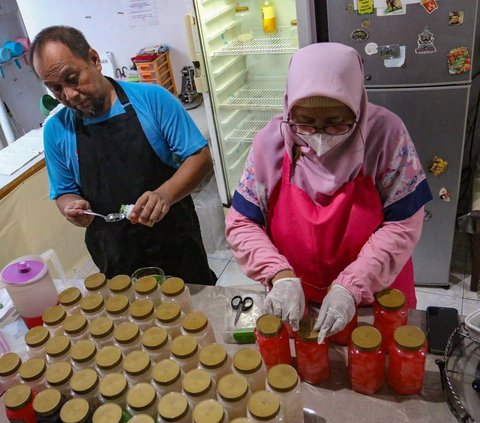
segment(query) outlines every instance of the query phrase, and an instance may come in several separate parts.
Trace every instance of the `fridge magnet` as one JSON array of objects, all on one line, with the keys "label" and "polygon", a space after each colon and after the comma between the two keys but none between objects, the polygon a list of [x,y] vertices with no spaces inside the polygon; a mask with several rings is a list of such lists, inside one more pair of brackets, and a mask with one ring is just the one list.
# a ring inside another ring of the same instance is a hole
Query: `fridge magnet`
[{"label": "fridge magnet", "polygon": [[457,48],[450,50],[447,55],[448,61],[448,68],[451,75],[459,74],[470,71],[471,67],[471,60],[468,48],[466,47],[457,47]]},{"label": "fridge magnet", "polygon": [[359,42],[363,42],[367,40],[369,38],[369,34],[366,30],[360,29],[355,29],[351,34],[351,38],[355,41]]},{"label": "fridge magnet", "polygon": [[370,19],[363,19],[361,23],[361,27],[364,29],[366,29],[370,27],[371,26],[371,22]]},{"label": "fridge magnet", "polygon": [[388,59],[384,59],[383,63],[386,68],[399,68],[403,66],[404,66],[405,62],[406,54],[406,46],[399,46],[399,56],[395,58]]},{"label": "fridge magnet", "polygon": [[401,0],[385,0],[386,4],[386,7],[384,13],[387,14],[388,14],[401,10],[403,7]]},{"label": "fridge magnet", "polygon": [[415,50],[415,54],[431,54],[436,53],[436,49],[434,45],[434,34],[426,26],[422,33],[418,34],[417,47]]},{"label": "fridge magnet", "polygon": [[430,220],[432,217],[432,213],[430,211],[426,210],[424,210],[424,219],[422,220],[426,221]]},{"label": "fridge magnet", "polygon": [[353,13],[355,12],[354,3],[346,3],[344,8],[345,12],[349,13]]},{"label": "fridge magnet", "polygon": [[366,54],[369,55],[373,55],[378,53],[378,44],[374,42],[371,42],[366,44],[364,49]]},{"label": "fridge magnet", "polygon": [[442,201],[449,202],[451,201],[451,196],[447,189],[444,187],[442,187],[439,192],[439,197]]},{"label": "fridge magnet", "polygon": [[449,18],[448,25],[452,26],[456,25],[460,25],[463,24],[464,16],[464,12],[462,11],[452,11],[450,12],[449,13]]},{"label": "fridge magnet", "polygon": [[380,58],[385,59],[395,59],[400,57],[400,48],[399,44],[391,44],[389,45],[383,45],[378,47],[378,49],[380,53]]},{"label": "fridge magnet", "polygon": [[434,157],[427,167],[430,172],[435,176],[439,176],[446,171],[447,166],[448,162],[441,158],[442,157],[435,156]]},{"label": "fridge magnet", "polygon": [[374,11],[374,4],[373,0],[358,0],[358,9],[357,13],[360,15],[372,14]]},{"label": "fridge magnet", "polygon": [[438,5],[436,1],[437,0],[421,0],[421,3],[425,10],[430,14],[434,12],[434,11],[438,9]]}]

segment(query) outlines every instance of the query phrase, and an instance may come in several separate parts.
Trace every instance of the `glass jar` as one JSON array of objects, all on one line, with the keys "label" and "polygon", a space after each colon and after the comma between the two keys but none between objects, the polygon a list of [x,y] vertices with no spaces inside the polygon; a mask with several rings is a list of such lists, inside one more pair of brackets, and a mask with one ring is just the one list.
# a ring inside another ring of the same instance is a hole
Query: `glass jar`
[{"label": "glass jar", "polygon": [[262,390],[252,394],[248,401],[247,412],[247,416],[252,422],[259,423],[269,422],[270,423],[279,423],[283,421],[281,417],[281,407],[279,398],[271,392]]},{"label": "glass jar", "polygon": [[330,372],[328,352],[328,344],[330,337],[326,338],[320,345],[317,341],[319,332],[310,330],[301,324],[299,331],[295,333],[296,364],[298,373],[301,380],[311,384],[317,384],[329,378]]},{"label": "glass jar", "polygon": [[138,414],[136,415],[131,417],[128,421],[128,423],[155,423],[155,420],[151,417],[145,414]]},{"label": "glass jar", "polygon": [[239,417],[241,418],[237,418],[230,421],[230,423],[249,423],[253,422],[249,419],[245,417]]},{"label": "glass jar", "polygon": [[[34,358],[34,357],[45,358],[45,346],[46,342],[50,339],[50,333],[48,329],[43,326],[36,326],[29,330],[25,335],[24,339],[27,346],[27,353],[29,357]],[[1,381],[1,375],[0,378]]]},{"label": "glass jar", "polygon": [[89,331],[90,335],[90,339],[96,344],[97,348],[100,348],[104,346],[113,344],[114,339],[113,335],[114,329],[114,324],[112,320],[107,317],[103,316],[95,319],[90,323]]},{"label": "glass jar", "polygon": [[138,383],[129,390],[127,394],[127,410],[130,414],[134,415],[139,414],[146,414],[153,418],[157,417],[157,397],[156,392],[152,385],[148,383]]},{"label": "glass jar", "polygon": [[19,384],[9,388],[5,394],[3,399],[6,410],[6,415],[10,422],[36,423],[35,412],[33,408],[33,396],[29,385]]},{"label": "glass jar", "polygon": [[81,312],[87,319],[90,323],[95,318],[103,316],[105,313],[105,304],[104,299],[102,295],[98,293],[91,293],[82,298],[81,303],[80,301],[81,307]]},{"label": "glass jar", "polygon": [[142,332],[154,325],[155,317],[154,311],[155,311],[154,305],[152,301],[147,299],[140,299],[135,301],[130,305],[129,312],[129,320],[135,323],[139,328]]},{"label": "glass jar", "polygon": [[177,362],[182,370],[186,373],[190,370],[195,369],[198,365],[199,347],[196,338],[190,335],[180,335],[172,340],[171,351],[171,358]]},{"label": "glass jar", "polygon": [[64,334],[69,338],[71,342],[75,343],[83,339],[88,339],[89,335],[88,328],[88,321],[86,317],[82,314],[75,314],[66,318],[63,324]]},{"label": "glass jar", "polygon": [[74,287],[70,287],[60,292],[59,297],[59,303],[65,308],[67,315],[80,314],[81,310],[80,302],[82,298],[82,293],[78,288]]},{"label": "glass jar", "polygon": [[217,399],[228,413],[230,420],[239,417],[246,417],[247,404],[251,394],[246,378],[238,374],[230,373],[219,379],[217,386]]},{"label": "glass jar", "polygon": [[275,393],[280,400],[283,418],[285,421],[292,422],[303,422],[303,402],[300,379],[299,378],[296,370],[292,366],[285,364],[279,364],[272,367],[268,372],[267,379],[266,390]]},{"label": "glass jar", "polygon": [[20,366],[19,370],[19,374],[21,379],[23,383],[27,384],[32,390],[34,396],[39,392],[47,387],[45,375],[47,368],[45,361],[41,358],[31,358]]},{"label": "glass jar", "polygon": [[123,362],[123,366],[125,375],[128,381],[131,386],[141,382],[146,382],[150,383],[151,377],[152,368],[152,364],[149,355],[143,351],[139,350],[137,351],[133,351],[127,354]]},{"label": "glass jar", "polygon": [[240,34],[251,34],[252,36],[246,38],[253,38],[252,29],[252,25],[249,7],[246,5],[238,5],[235,9],[235,19],[240,25]]},{"label": "glass jar", "polygon": [[415,326],[411,325],[405,325],[396,329],[394,333],[394,341],[390,345],[388,365],[388,382],[394,391],[400,395],[406,395],[419,394],[422,389],[425,372],[425,367],[427,351],[427,344],[425,336],[422,330]]},{"label": "glass jar", "polygon": [[229,417],[228,413],[217,400],[213,399],[204,400],[197,404],[193,410],[193,423],[224,423],[229,421]]},{"label": "glass jar", "polygon": [[139,350],[141,349],[141,340],[140,331],[138,327],[135,323],[131,322],[124,322],[115,328],[114,333],[115,344],[121,351],[125,355],[132,351]]},{"label": "glass jar", "polygon": [[200,351],[199,356],[199,368],[201,368],[209,373],[213,380],[216,382],[223,376],[231,371],[231,360],[225,349],[222,345],[213,343],[206,346]]},{"label": "glass jar", "polygon": [[201,369],[194,369],[185,373],[182,383],[182,391],[187,398],[191,409],[193,410],[198,403],[207,399],[216,399],[215,390],[216,388],[215,383],[207,372]]},{"label": "glass jar", "polygon": [[168,423],[172,422],[179,423],[192,423],[192,412],[186,399],[180,392],[169,392],[160,398],[158,405],[158,414],[157,423]]},{"label": "glass jar", "polygon": [[138,279],[134,286],[135,288],[135,299],[147,299],[153,302],[156,307],[161,301],[161,292],[159,288],[157,280],[154,276],[145,276]]},{"label": "glass jar", "polygon": [[129,419],[130,415],[123,411],[121,407],[118,404],[111,403],[107,404],[104,404],[97,408],[94,413],[92,419],[92,423],[126,423]]},{"label": "glass jar", "polygon": [[291,43],[292,46],[298,49],[299,45],[298,34],[298,20],[296,19],[292,19],[290,23],[290,31],[289,35]]},{"label": "glass jar", "polygon": [[389,347],[393,340],[393,334],[396,328],[407,324],[408,312],[406,305],[405,295],[400,290],[388,288],[375,294],[374,311],[374,325],[380,332],[382,336],[382,349],[387,352],[389,351]]},{"label": "glass jar", "polygon": [[33,408],[35,412],[37,420],[37,423],[60,423],[60,409],[65,404],[66,400],[57,389],[50,388],[40,391],[35,397],[33,401]]},{"label": "glass jar", "polygon": [[357,327],[358,321],[358,316],[356,310],[353,317],[350,321],[345,327],[344,329],[337,333],[328,337],[328,340],[338,345],[342,345],[347,346],[350,342],[352,331]]},{"label": "glass jar", "polygon": [[47,308],[42,315],[43,324],[49,331],[51,336],[63,335],[63,323],[67,315],[66,311],[64,307],[60,305],[56,305]]},{"label": "glass jar", "polygon": [[171,359],[164,359],[155,365],[152,371],[152,382],[160,398],[169,392],[181,392],[183,378],[184,374],[177,362]]},{"label": "glass jar", "polygon": [[74,369],[78,371],[79,370],[90,367],[90,368],[94,367],[97,350],[96,346],[94,342],[90,340],[80,340],[79,342],[73,345],[71,352],[71,362]]},{"label": "glass jar", "polygon": [[67,399],[72,397],[72,393],[70,387],[70,380],[73,374],[73,370],[71,364],[68,362],[57,362],[48,367],[45,374],[46,380],[49,387],[56,389]]},{"label": "glass jar", "polygon": [[118,275],[114,277],[108,281],[108,286],[111,294],[116,295],[123,295],[127,297],[130,302],[133,302],[135,298],[135,291],[134,286],[131,280],[130,276],[122,274],[123,275]]},{"label": "glass jar", "polygon": [[81,398],[74,398],[67,401],[63,406],[60,411],[60,418],[62,422],[67,423],[91,423],[94,410],[85,399]]},{"label": "glass jar", "polygon": [[107,300],[105,308],[106,314],[114,323],[117,327],[121,323],[128,321],[129,313],[129,309],[130,303],[127,297],[123,295],[116,295],[111,297]]},{"label": "glass jar", "polygon": [[90,405],[94,408],[98,407],[101,402],[100,398],[99,385],[99,377],[97,373],[94,369],[90,368],[86,368],[78,371],[73,374],[70,382],[70,386],[72,390],[73,396],[79,398],[83,398],[88,401]]},{"label": "glass jar", "polygon": [[66,361],[70,360],[71,344],[70,339],[64,335],[58,335],[50,338],[47,342],[45,346],[46,358],[47,363],[51,364],[55,362]]},{"label": "glass jar", "polygon": [[108,374],[120,372],[123,370],[122,361],[123,363],[123,357],[120,349],[115,346],[110,345],[102,348],[96,353],[95,360],[96,368],[100,376],[104,377]]},{"label": "glass jar", "polygon": [[179,305],[173,302],[163,303],[158,306],[156,312],[156,322],[157,326],[164,328],[172,339],[182,334],[181,333],[181,325],[184,315]]},{"label": "glass jar", "polygon": [[266,314],[258,318],[256,322],[256,327],[254,331],[256,342],[262,356],[264,362],[267,368],[277,364],[292,364],[288,333],[287,328],[279,318],[275,316]]},{"label": "glass jar", "polygon": [[155,326],[147,329],[144,333],[142,337],[142,349],[149,355],[153,362],[158,362],[164,359],[169,358],[170,354],[171,340],[166,330],[160,327]]},{"label": "glass jar", "polygon": [[209,323],[207,315],[201,311],[186,313],[182,321],[181,331],[183,335],[190,335],[194,336],[197,340],[199,346],[203,347],[207,345],[215,342],[215,338],[214,333],[212,327]]},{"label": "glass jar", "polygon": [[192,305],[190,293],[188,286],[184,282],[181,278],[175,277],[171,277],[164,280],[161,286],[162,298],[162,302],[174,302],[178,304],[183,312],[186,314],[192,311]]},{"label": "glass jar", "polygon": [[252,392],[254,392],[265,389],[265,383],[267,372],[259,351],[253,348],[242,348],[234,354],[232,361],[232,371],[246,378]]},{"label": "glass jar", "polygon": [[102,273],[95,273],[86,277],[84,280],[85,291],[87,295],[97,293],[101,295],[106,299],[110,294],[107,284],[107,280],[106,276]]},{"label": "glass jar", "polygon": [[11,387],[21,382],[19,371],[22,361],[19,355],[13,352],[5,354],[0,358],[0,385],[2,388],[2,390],[6,390]]},{"label": "glass jar", "polygon": [[126,405],[126,397],[129,386],[126,378],[123,374],[119,373],[111,373],[102,378],[99,386],[102,402],[107,403],[114,403],[125,409]]}]

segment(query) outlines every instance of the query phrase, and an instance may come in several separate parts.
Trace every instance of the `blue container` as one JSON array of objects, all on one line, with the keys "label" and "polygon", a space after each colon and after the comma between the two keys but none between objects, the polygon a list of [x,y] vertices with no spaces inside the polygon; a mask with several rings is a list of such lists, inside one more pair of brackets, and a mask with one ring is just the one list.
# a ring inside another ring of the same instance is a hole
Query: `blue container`
[{"label": "blue container", "polygon": [[12,57],[16,57],[21,55],[22,54],[24,50],[23,46],[19,42],[13,41],[8,41],[4,43],[4,48],[10,50],[11,54]]},{"label": "blue container", "polygon": [[11,59],[11,52],[9,49],[0,47],[0,63],[6,62]]}]

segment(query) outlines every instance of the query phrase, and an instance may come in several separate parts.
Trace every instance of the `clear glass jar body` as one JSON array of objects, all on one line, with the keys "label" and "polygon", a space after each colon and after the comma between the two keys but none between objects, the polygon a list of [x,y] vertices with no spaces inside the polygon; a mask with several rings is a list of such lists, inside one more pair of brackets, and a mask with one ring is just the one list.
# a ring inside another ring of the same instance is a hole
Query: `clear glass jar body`
[{"label": "clear glass jar body", "polygon": [[27,354],[29,358],[39,358],[46,359],[45,346],[45,344],[35,347],[26,346]]},{"label": "clear glass jar body", "polygon": [[184,358],[176,357],[175,355],[171,354],[170,353],[170,358],[174,360],[177,363],[184,373],[188,372],[190,370],[194,369],[198,367],[198,363],[199,349],[197,348],[196,352],[192,355],[190,357]]},{"label": "clear glass jar body", "polygon": [[173,420],[169,419],[167,420],[163,419],[160,415],[158,415],[156,420],[154,420],[158,423],[173,423],[171,422],[178,423],[192,423],[192,410],[189,408],[187,412],[184,416],[179,419]]},{"label": "clear glass jar body", "polygon": [[142,346],[142,350],[146,352],[150,357],[153,363],[156,363],[164,359],[166,359],[170,358],[170,354],[171,340],[169,336],[166,343],[162,346],[160,348],[154,349],[145,348],[145,346]]},{"label": "clear glass jar body", "polygon": [[246,417],[247,413],[247,408],[248,400],[252,394],[249,387],[246,395],[242,398],[238,400],[234,401],[228,401],[224,399],[217,393],[216,395],[217,399],[228,414],[229,419],[232,420],[241,417]]},{"label": "clear glass jar body", "polygon": [[150,383],[152,378],[152,366],[150,363],[150,365],[145,371],[140,374],[130,374],[124,370],[124,374],[129,384],[129,386],[133,386],[139,383],[145,382],[146,383]]},{"label": "clear glass jar body", "polygon": [[89,360],[81,362],[79,361],[71,360],[72,367],[77,371],[87,368],[95,368],[95,355],[93,355]]},{"label": "clear glass jar body", "polygon": [[161,291],[157,284],[157,289],[156,287],[154,291],[147,294],[140,293],[137,291],[135,291],[135,300],[146,299],[152,301],[155,306],[161,303],[162,296],[161,295]]},{"label": "clear glass jar body", "polygon": [[71,399],[73,397],[73,393],[70,387],[70,380],[67,380],[67,381],[59,385],[52,385],[47,383],[47,387],[53,388],[59,391],[63,397],[67,399]]},{"label": "clear glass jar body", "polygon": [[282,327],[279,332],[279,333],[273,336],[264,336],[255,328],[254,332],[257,345],[267,368],[269,368],[277,364],[292,364],[290,349],[288,332],[286,327],[282,322]]},{"label": "clear glass jar body", "polygon": [[133,416],[140,414],[145,414],[153,418],[154,420],[157,416],[157,402],[159,401],[155,401],[153,404],[146,409],[138,410],[133,409],[129,404],[127,404],[126,409],[127,412]]},{"label": "clear glass jar body", "polygon": [[[170,392],[176,392],[180,393],[182,389],[182,385],[183,379],[185,374],[181,368],[177,367],[178,365],[170,359],[166,359],[159,363],[156,367],[157,371],[153,370],[152,373],[152,384],[156,391],[159,398],[161,398],[165,395]],[[162,370],[159,375],[157,372],[159,367],[163,369]]]},{"label": "clear glass jar body", "polygon": [[82,298],[81,290],[75,287],[71,287],[66,289],[59,293],[59,302],[65,309],[68,316],[81,313],[81,309],[80,302]]},{"label": "clear glass jar body", "polygon": [[285,422],[296,422],[303,423],[304,419],[303,408],[303,402],[300,379],[298,379],[296,386],[292,390],[285,392],[277,391],[272,388],[267,382],[266,386],[266,390],[271,392],[275,394],[280,400],[281,406],[281,413]]},{"label": "clear glass jar body", "polygon": [[63,320],[54,325],[48,325],[44,323],[43,326],[48,329],[49,332],[51,337],[58,335],[62,335],[64,334],[63,325]]},{"label": "clear glass jar body", "polygon": [[184,316],[183,310],[177,320],[175,320],[171,322],[163,322],[158,320],[158,317],[155,321],[155,324],[159,327],[163,328],[166,330],[170,337],[172,339],[180,335],[181,335],[181,323]]},{"label": "clear glass jar body", "polygon": [[63,354],[55,356],[49,355],[47,352],[46,357],[46,361],[48,365],[51,365],[58,362],[69,361],[70,361],[70,359],[71,345]]},{"label": "clear glass jar body", "polygon": [[126,310],[120,313],[116,314],[114,314],[106,312],[106,316],[110,318],[114,323],[115,326],[117,326],[124,322],[129,321],[129,316],[128,307]]},{"label": "clear glass jar body", "polygon": [[353,390],[360,393],[370,395],[378,391],[383,387],[385,374],[385,353],[380,346],[373,350],[367,351],[360,349],[351,342],[348,348],[348,372],[351,385]]},{"label": "clear glass jar body", "polygon": [[328,337],[328,340],[338,345],[342,345],[346,346],[350,343],[351,335],[352,331],[357,327],[358,321],[358,315],[356,311],[353,317],[349,323],[348,323],[344,329],[337,333]]},{"label": "clear glass jar body", "polygon": [[10,375],[4,377],[0,376],[0,384],[1,390],[0,392],[6,391],[13,386],[22,383],[22,381],[17,370],[16,372]]},{"label": "clear glass jar body", "polygon": [[211,368],[203,366],[201,362],[199,360],[198,368],[203,370],[206,371],[215,382],[218,382],[222,376],[226,375],[226,374],[231,372],[232,363],[230,357],[227,353],[227,356],[225,362],[218,367],[214,368]]},{"label": "clear glass jar body", "polygon": [[86,400],[94,410],[99,407],[102,403],[101,396],[99,390],[99,384],[97,381],[97,384],[93,390],[88,392],[89,393],[78,393],[74,391],[72,391],[72,393],[74,398],[82,398]]},{"label": "clear glass jar body", "polygon": [[189,287],[185,284],[185,288],[180,294],[173,296],[169,296],[162,293],[161,301],[166,303],[169,302],[173,302],[177,303],[185,314],[190,313],[193,309]]},{"label": "clear glass jar body", "polygon": [[142,333],[149,328],[155,325],[155,315],[153,312],[151,315],[144,319],[136,319],[129,315],[128,320],[136,324]]},{"label": "clear glass jar body", "polygon": [[152,384],[154,387],[156,391],[159,398],[170,392],[177,392],[181,393],[182,391],[182,383],[184,375],[184,371],[180,369],[180,376],[174,381],[170,384],[166,385],[163,385],[158,383],[154,380],[152,380]]},{"label": "clear glass jar body", "polygon": [[194,336],[197,340],[198,344],[200,347],[204,347],[208,345],[216,342],[215,337],[212,326],[211,326],[209,322],[207,320],[207,324],[206,327],[201,330],[197,332],[190,332],[186,331],[182,326],[181,329],[181,334],[184,335],[189,335]]},{"label": "clear glass jar body", "polygon": [[114,344],[114,340],[113,331],[112,332],[103,337],[98,337],[90,336],[90,340],[92,340],[95,344],[98,350],[105,346]]},{"label": "clear glass jar body", "polygon": [[297,367],[298,374],[302,381],[312,384],[317,384],[329,378],[330,374],[329,360],[328,357],[328,337],[322,344],[318,344],[315,340],[306,340],[295,334],[295,345],[297,360]]},{"label": "clear glass jar body", "polygon": [[102,404],[113,403],[119,405],[124,411],[126,408],[127,401],[126,403],[127,389],[124,393],[119,396],[115,398],[107,398],[103,397],[100,393],[100,399],[102,403]]},{"label": "clear glass jar body", "polygon": [[123,343],[117,342],[115,339],[114,345],[119,348],[123,355],[124,356],[133,351],[142,349],[141,348],[141,337],[139,336],[132,341],[128,343]]},{"label": "clear glass jar body", "polygon": [[203,393],[200,395],[192,395],[184,390],[182,386],[181,394],[182,392],[185,397],[186,397],[189,404],[191,410],[193,410],[197,404],[201,402],[202,401],[209,399],[215,399],[216,401],[216,384],[214,380],[210,378],[211,381],[210,386],[207,391]]},{"label": "clear glass jar body", "polygon": [[87,319],[87,324],[78,331],[77,331],[73,333],[65,331],[65,336],[67,336],[70,340],[72,344],[74,344],[81,340],[85,339],[89,339],[89,328],[88,321]]},{"label": "clear glass jar body", "polygon": [[232,370],[233,372],[242,376],[246,379],[252,393],[265,389],[267,374],[267,370],[263,362],[260,367],[256,370],[252,372],[246,373],[239,371],[232,363]]},{"label": "clear glass jar body", "polygon": [[393,341],[390,345],[388,364],[388,383],[393,390],[400,395],[406,395],[419,394],[422,389],[425,372],[425,367],[427,352],[427,341],[417,350],[410,350],[404,349],[399,346]]},{"label": "clear glass jar body", "polygon": [[266,423],[264,422],[271,423],[287,423],[287,420],[284,420],[280,412],[275,416],[270,419],[266,420],[264,419],[260,420],[256,418],[252,415],[248,409],[247,410],[247,418],[253,423]]},{"label": "clear glass jar body", "polygon": [[80,299],[76,304],[70,305],[68,306],[64,305],[65,308],[68,316],[70,316],[76,314],[80,314],[81,312]]},{"label": "clear glass jar body", "polygon": [[37,379],[33,380],[25,381],[27,380],[22,380],[22,384],[23,383],[27,385],[31,388],[33,394],[35,395],[39,392],[47,388],[47,384],[45,376],[45,373],[41,374]]},{"label": "clear glass jar body", "polygon": [[100,377],[102,378],[109,374],[114,373],[119,373],[123,371],[123,365],[121,359],[118,364],[113,367],[109,368],[98,367],[98,363],[95,368],[97,371]]},{"label": "clear glass jar body", "polygon": [[378,329],[382,336],[382,347],[387,353],[393,341],[393,335],[396,328],[407,324],[408,314],[408,309],[405,305],[398,309],[393,310],[382,307],[376,300],[374,306],[374,327]]},{"label": "clear glass jar body", "polygon": [[106,316],[105,307],[105,305],[102,306],[102,307],[97,310],[93,312],[86,312],[83,310],[82,309],[82,314],[86,317],[89,323],[90,323],[95,319],[99,317]]}]

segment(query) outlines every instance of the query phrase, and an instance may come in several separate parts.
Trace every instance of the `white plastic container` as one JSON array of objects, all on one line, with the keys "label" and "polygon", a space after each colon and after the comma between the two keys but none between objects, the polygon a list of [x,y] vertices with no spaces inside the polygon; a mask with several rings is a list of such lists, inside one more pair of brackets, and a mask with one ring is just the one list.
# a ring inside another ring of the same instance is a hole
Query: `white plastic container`
[{"label": "white plastic container", "polygon": [[162,302],[173,302],[177,303],[185,314],[189,313],[193,310],[190,292],[188,287],[181,278],[171,277],[164,280],[161,286],[162,298]]},{"label": "white plastic container", "polygon": [[169,392],[181,392],[184,374],[177,362],[171,359],[164,359],[155,365],[152,371],[152,383],[157,392],[158,396],[162,397]]},{"label": "white plastic container", "polygon": [[149,328],[143,333],[142,340],[142,348],[150,357],[154,363],[156,363],[164,359],[166,359],[170,357],[171,340],[166,330],[162,328],[154,326],[154,327]]},{"label": "white plastic container", "polygon": [[198,403],[208,399],[216,399],[216,385],[215,383],[207,372],[201,369],[194,369],[185,373],[182,384],[182,392],[186,397],[192,411]]},{"label": "white plastic container", "polygon": [[123,363],[123,357],[120,349],[113,345],[109,345],[104,347],[98,351],[95,357],[95,361],[96,369],[101,378],[105,377],[108,374],[122,372],[123,368],[122,361]]},{"label": "white plastic container", "polygon": [[145,382],[150,384],[152,372],[152,364],[149,355],[143,351],[139,350],[137,351],[132,351],[126,355],[123,361],[123,365],[124,373],[131,387],[139,383]]},{"label": "white plastic container", "polygon": [[197,340],[199,346],[203,347],[209,344],[215,343],[215,337],[212,326],[210,324],[207,316],[204,312],[200,311],[194,311],[186,314],[182,320],[182,324],[181,331],[183,335],[190,335],[194,336]]},{"label": "white plastic container", "polygon": [[46,342],[50,339],[50,333],[46,327],[42,326],[36,326],[28,331],[25,335],[24,339],[27,346],[27,353],[30,358],[38,357],[45,359],[46,357],[45,350],[45,346]]},{"label": "white plastic container", "polygon": [[157,423],[192,423],[192,412],[186,399],[180,392],[170,392],[161,398],[158,404],[158,412]]},{"label": "white plastic container", "polygon": [[177,362],[180,367],[185,373],[190,370],[195,369],[198,365],[199,347],[195,337],[187,335],[180,335],[172,340],[171,353],[171,358]]},{"label": "white plastic container", "polygon": [[230,373],[219,379],[217,386],[217,399],[228,412],[230,419],[241,417],[246,417],[247,404],[251,394],[247,381],[243,376],[234,373]]},{"label": "white plastic container", "polygon": [[172,339],[182,334],[181,333],[181,324],[184,316],[183,312],[178,304],[174,302],[167,303],[163,303],[158,306],[156,310],[156,325],[166,330]]},{"label": "white plastic container", "polygon": [[221,377],[231,372],[231,360],[224,346],[215,343],[205,346],[199,353],[199,367],[208,372],[214,381],[218,382]]},{"label": "white plastic container", "polygon": [[267,372],[261,356],[258,350],[254,348],[243,348],[236,352],[232,359],[232,371],[245,377],[250,387],[251,392],[254,393],[257,391],[265,389],[265,383]]}]

